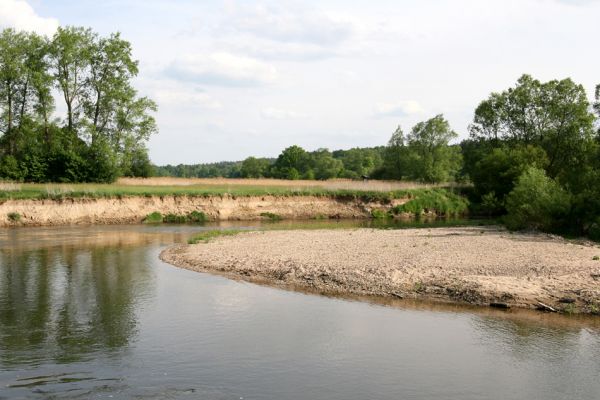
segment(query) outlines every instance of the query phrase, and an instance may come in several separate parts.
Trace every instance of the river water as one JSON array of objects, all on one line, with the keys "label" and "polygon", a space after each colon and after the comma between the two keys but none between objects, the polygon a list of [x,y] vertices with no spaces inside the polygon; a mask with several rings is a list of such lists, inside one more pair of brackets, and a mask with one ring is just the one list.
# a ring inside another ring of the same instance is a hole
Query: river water
[{"label": "river water", "polygon": [[356,300],[326,297],[281,290],[178,269],[158,260],[159,252],[170,244],[184,243],[193,232],[204,228],[189,226],[104,226],[92,227],[0,229],[0,399],[457,399],[600,399],[600,319],[558,316],[533,312],[497,310],[401,301]]}]

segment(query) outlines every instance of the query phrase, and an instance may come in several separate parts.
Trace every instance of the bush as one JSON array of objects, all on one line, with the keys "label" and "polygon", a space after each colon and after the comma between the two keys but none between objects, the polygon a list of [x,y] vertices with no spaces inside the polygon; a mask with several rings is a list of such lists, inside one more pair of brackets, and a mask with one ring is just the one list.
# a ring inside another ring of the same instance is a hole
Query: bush
[{"label": "bush", "polygon": [[207,222],[208,218],[204,212],[198,211],[193,211],[187,215],[187,219],[189,222],[196,223]]},{"label": "bush", "polygon": [[154,212],[150,214],[149,214],[144,218],[143,222],[146,223],[159,223],[163,222],[163,217],[161,213],[159,212]]},{"label": "bush", "polygon": [[430,190],[424,190],[417,192],[411,200],[401,205],[394,207],[393,212],[399,214],[404,212],[413,214],[417,216],[421,214],[430,212],[444,216],[450,216],[463,214],[468,211],[469,203],[467,199],[459,195],[444,189],[432,189]]},{"label": "bush", "polygon": [[530,166],[520,177],[516,185],[506,198],[506,208],[508,213],[505,219],[507,227],[512,230],[523,229],[537,229],[550,232],[558,227],[570,211],[570,195],[555,181],[547,176],[543,170]]},{"label": "bush", "polygon": [[165,215],[163,219],[163,222],[170,223],[185,223],[187,220],[186,216],[169,213],[170,214]]},{"label": "bush", "polygon": [[375,209],[371,211],[371,214],[372,218],[377,219],[385,219],[390,218],[390,214],[387,212],[382,210],[376,209]]},{"label": "bush", "polygon": [[7,214],[8,219],[13,222],[18,222],[21,220],[21,216],[19,213],[13,212],[11,212]]}]

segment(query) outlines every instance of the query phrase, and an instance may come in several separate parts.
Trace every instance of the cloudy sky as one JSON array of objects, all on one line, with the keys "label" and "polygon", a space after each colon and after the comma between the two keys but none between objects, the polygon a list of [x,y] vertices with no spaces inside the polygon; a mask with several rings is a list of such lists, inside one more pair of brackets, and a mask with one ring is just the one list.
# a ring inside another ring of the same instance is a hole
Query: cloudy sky
[{"label": "cloudy sky", "polygon": [[523,72],[542,80],[570,77],[585,86],[591,99],[595,85],[600,83],[600,21],[600,0],[331,0],[311,1],[159,0],[0,0],[0,27],[12,26],[51,35],[59,24],[91,27],[102,35],[119,30],[133,45],[135,56],[140,62],[140,73],[135,83],[138,90],[159,103],[158,122],[160,131],[149,143],[151,160],[158,164],[207,162],[242,159],[250,155],[275,156],[285,147],[296,143],[310,150],[322,147],[333,149],[385,144],[398,123],[407,131],[414,123],[442,112],[463,138],[476,105],[490,93],[510,87]]}]

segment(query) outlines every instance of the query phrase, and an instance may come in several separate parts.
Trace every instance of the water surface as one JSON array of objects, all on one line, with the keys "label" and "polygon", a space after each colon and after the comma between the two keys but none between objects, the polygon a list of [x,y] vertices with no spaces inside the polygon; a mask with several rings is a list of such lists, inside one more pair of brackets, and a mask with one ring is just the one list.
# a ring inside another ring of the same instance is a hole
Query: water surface
[{"label": "water surface", "polygon": [[[157,254],[169,244],[185,242],[199,228],[190,225],[0,229],[0,399],[462,399],[600,399],[600,318],[576,318],[521,311],[505,312],[495,310],[403,301],[359,301],[304,294],[265,287],[175,268],[160,261]],[[350,226],[355,223],[342,222],[333,226]]]}]

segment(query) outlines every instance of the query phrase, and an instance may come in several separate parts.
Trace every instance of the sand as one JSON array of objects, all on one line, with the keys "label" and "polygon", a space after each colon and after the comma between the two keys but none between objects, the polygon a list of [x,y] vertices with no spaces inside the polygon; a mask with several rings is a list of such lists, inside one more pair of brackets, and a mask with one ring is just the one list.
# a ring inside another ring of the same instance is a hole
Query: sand
[{"label": "sand", "polygon": [[162,252],[161,256],[163,260],[179,267],[201,272],[209,272],[249,281],[334,294],[372,295],[399,298],[424,298],[442,301],[463,302],[488,306],[492,303],[513,307],[536,308],[542,303],[558,311],[571,312],[598,313],[600,308],[600,259],[600,247],[590,242],[575,242],[544,234],[511,233],[499,227],[468,227],[394,230],[357,229],[351,230],[308,230],[248,232],[234,236],[220,237],[208,243],[175,246]]},{"label": "sand", "polygon": [[[165,215],[170,214],[185,215],[193,211],[202,211],[212,220],[218,221],[245,220],[265,220],[265,213],[275,214],[283,219],[345,218],[343,219],[370,218],[372,210],[376,209],[386,211],[395,205],[404,203],[409,199],[395,199],[390,203],[368,202],[357,199],[340,199],[335,197],[317,196],[234,196],[226,194],[221,196],[198,197],[190,196],[131,196],[119,198],[83,198],[52,200],[7,200],[0,203],[0,227],[19,226],[45,226],[91,224],[127,224],[140,223],[148,214],[157,211]],[[13,221],[8,217],[12,212],[20,215],[19,221]]]}]

